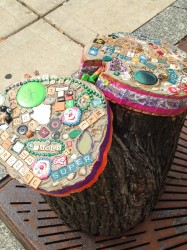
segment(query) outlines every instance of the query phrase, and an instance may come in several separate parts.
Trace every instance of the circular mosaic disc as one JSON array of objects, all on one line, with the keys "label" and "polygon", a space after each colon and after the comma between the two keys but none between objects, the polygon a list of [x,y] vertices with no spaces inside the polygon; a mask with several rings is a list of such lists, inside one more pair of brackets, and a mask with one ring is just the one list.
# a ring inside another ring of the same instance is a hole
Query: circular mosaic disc
[{"label": "circular mosaic disc", "polygon": [[97,179],[104,169],[107,161],[107,153],[110,147],[111,139],[111,115],[109,107],[102,92],[93,85],[89,83],[68,78],[48,77],[43,76],[31,79],[27,82],[16,84],[9,87],[4,91],[4,96],[0,108],[0,161],[6,168],[9,174],[20,182],[42,193],[64,196],[74,192],[80,191],[92,185]]},{"label": "circular mosaic disc", "polygon": [[178,48],[163,41],[151,38],[144,35],[120,32],[107,35],[99,36],[94,39],[92,44],[86,46],[82,60],[82,69],[80,75],[83,79],[93,82],[97,78],[96,84],[103,92],[107,98],[113,102],[134,110],[157,115],[166,115],[164,116],[176,115],[185,111],[187,107],[187,54]]}]

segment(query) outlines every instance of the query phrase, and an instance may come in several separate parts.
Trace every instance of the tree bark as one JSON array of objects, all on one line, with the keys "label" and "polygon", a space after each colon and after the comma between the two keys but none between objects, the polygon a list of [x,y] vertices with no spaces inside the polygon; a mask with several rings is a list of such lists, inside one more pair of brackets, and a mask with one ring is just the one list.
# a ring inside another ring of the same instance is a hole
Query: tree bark
[{"label": "tree bark", "polygon": [[121,233],[133,227],[145,218],[156,203],[158,196],[162,189],[167,174],[171,166],[176,149],[179,136],[186,114],[184,113],[174,117],[162,117],[139,113],[123,108],[118,105],[111,104],[114,116],[114,120],[113,124],[114,128],[112,145],[108,155],[108,164],[96,183],[91,187],[79,193],[75,193],[66,197],[55,197],[44,195],[44,197],[58,216],[62,217],[65,223],[71,227],[95,234],[110,235]]}]

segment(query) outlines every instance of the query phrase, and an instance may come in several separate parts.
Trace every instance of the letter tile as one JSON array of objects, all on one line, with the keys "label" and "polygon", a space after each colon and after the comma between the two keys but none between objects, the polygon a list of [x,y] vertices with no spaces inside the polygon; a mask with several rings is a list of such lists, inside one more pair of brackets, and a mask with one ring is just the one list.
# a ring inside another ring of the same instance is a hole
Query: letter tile
[{"label": "letter tile", "polygon": [[22,167],[17,171],[23,176],[24,176],[31,170],[26,166],[22,166],[24,167]]},{"label": "letter tile", "polygon": [[13,156],[9,156],[11,157],[5,162],[10,166],[13,166],[14,164],[17,160],[17,158],[12,155]]},{"label": "letter tile", "polygon": [[35,158],[30,155],[25,159],[25,161],[28,165],[32,165],[32,164],[35,160]]},{"label": "letter tile", "polygon": [[93,159],[90,154],[87,154],[83,156],[83,158],[85,165],[91,165],[91,164],[93,161]]},{"label": "letter tile", "polygon": [[30,154],[25,150],[23,150],[20,154],[19,156],[23,159],[24,159]]},{"label": "letter tile", "polygon": [[30,171],[26,173],[23,179],[28,185],[34,177],[34,176]]},{"label": "letter tile", "polygon": [[1,135],[1,139],[4,141],[5,140],[9,137],[9,135],[5,130]]},{"label": "letter tile", "polygon": [[2,143],[3,148],[7,150],[11,147],[12,143],[7,139],[5,141],[4,139],[3,145]]},{"label": "letter tile", "polygon": [[7,161],[8,159],[11,155],[8,151],[5,150],[1,155],[0,157],[3,161]]},{"label": "letter tile", "polygon": [[75,162],[73,162],[67,165],[68,173],[69,174],[76,171],[77,169]]},{"label": "letter tile", "polygon": [[58,170],[55,171],[54,170],[51,174],[51,177],[54,182],[59,181],[57,180],[61,179],[61,176]]},{"label": "letter tile", "polygon": [[22,163],[19,159],[13,166],[14,169],[18,171],[23,165],[23,161]]},{"label": "letter tile", "polygon": [[62,178],[66,177],[68,175],[68,171],[67,167],[63,167],[59,169],[58,170],[58,171],[61,177]]},{"label": "letter tile", "polygon": [[79,157],[74,160],[75,163],[77,168],[79,168],[85,165],[85,163],[82,157]]},{"label": "letter tile", "polygon": [[42,181],[43,180],[38,179],[40,178],[34,177],[31,181],[29,185],[35,188],[36,190],[40,184]]}]

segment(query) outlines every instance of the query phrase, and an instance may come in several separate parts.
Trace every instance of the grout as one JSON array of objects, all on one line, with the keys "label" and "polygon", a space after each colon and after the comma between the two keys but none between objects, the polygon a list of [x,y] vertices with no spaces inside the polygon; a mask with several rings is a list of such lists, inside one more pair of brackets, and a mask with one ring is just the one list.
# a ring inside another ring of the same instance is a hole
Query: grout
[{"label": "grout", "polygon": [[29,10],[33,12],[33,13],[39,17],[40,16],[36,13],[38,12],[35,12],[35,10],[28,6],[23,2],[21,1],[23,0],[16,0],[16,1],[25,7]]},{"label": "grout", "polygon": [[5,40],[12,36],[26,28],[33,24],[39,20],[39,16],[36,20],[34,20],[20,28],[6,36],[1,38],[0,41],[1,42],[7,41]]},{"label": "grout", "polygon": [[39,17],[40,19],[43,18],[50,13],[62,6],[63,6],[63,4],[70,1],[71,0],[65,0],[61,3],[56,6],[45,13],[46,14],[41,15],[35,11],[32,7],[30,7],[26,4],[23,2],[21,1],[23,0],[15,0],[17,1],[25,7],[27,8]]},{"label": "grout", "polygon": [[53,24],[44,17],[43,20],[49,24],[49,25],[53,27],[58,31],[71,40],[80,46],[84,48],[86,46],[82,43],[81,43],[66,33],[61,29],[59,28],[54,24]]},{"label": "grout", "polygon": [[43,20],[51,26],[55,28],[58,32],[62,33],[63,35],[67,37],[72,41],[79,45],[79,46],[84,47],[85,45],[81,43],[72,37],[67,34],[63,31],[55,26],[56,25],[51,23],[44,17],[46,16],[50,13],[62,6],[65,3],[71,1],[69,0],[65,0],[60,4],[56,6],[43,15],[40,16],[40,15],[31,8],[24,3],[23,4],[22,0],[15,0],[18,2],[28,9],[29,10],[33,12],[37,17],[37,19],[24,26],[17,30],[9,34],[8,36],[0,38],[0,42],[3,42],[8,38],[14,35],[27,27],[28,27],[38,21],[42,19]]}]

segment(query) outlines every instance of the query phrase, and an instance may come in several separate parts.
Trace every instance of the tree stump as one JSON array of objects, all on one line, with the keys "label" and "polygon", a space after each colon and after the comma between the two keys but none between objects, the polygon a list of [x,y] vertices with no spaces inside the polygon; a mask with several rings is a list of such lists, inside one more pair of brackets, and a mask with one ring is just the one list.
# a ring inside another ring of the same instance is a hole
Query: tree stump
[{"label": "tree stump", "polygon": [[154,206],[163,187],[164,181],[169,170],[175,153],[180,132],[186,115],[187,105],[186,62],[186,53],[164,41],[150,38],[144,35],[118,32],[107,35],[99,35],[89,44],[85,46],[82,58],[80,75],[81,79],[94,83],[103,93],[108,100],[112,101],[111,105],[114,116],[113,127],[114,131],[112,145],[108,157],[108,162],[105,170],[93,186],[80,193],[75,193],[68,197],[60,198],[45,196],[47,201],[64,221],[73,228],[96,234],[108,235],[121,233],[133,227],[147,215]]},{"label": "tree stump", "polygon": [[145,218],[154,206],[163,187],[164,181],[172,163],[176,149],[179,136],[186,114],[186,112],[174,117],[162,117],[139,113],[121,107],[117,105],[111,104],[114,117],[113,125],[114,129],[112,145],[108,157],[108,164],[96,183],[91,187],[79,193],[75,193],[65,197],[56,197],[45,195],[43,196],[51,206],[54,211],[62,218],[66,224],[76,229],[79,229],[94,234],[109,235],[121,233],[133,227]]}]

